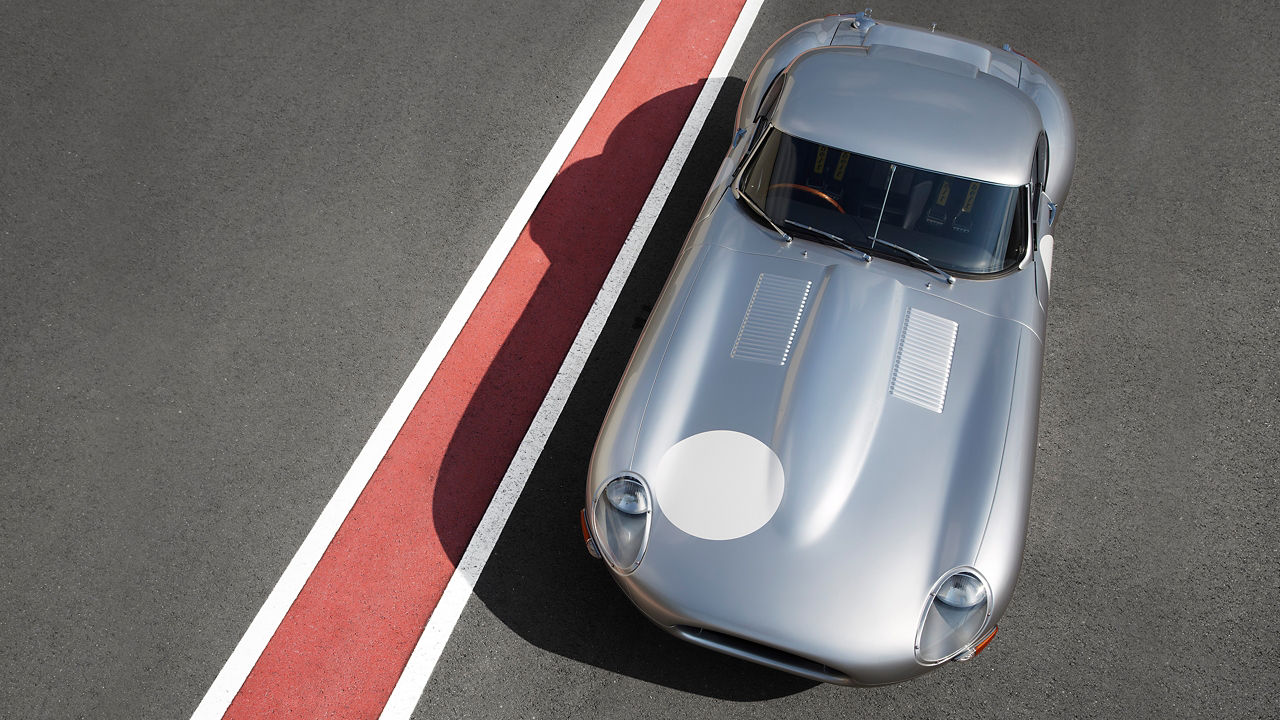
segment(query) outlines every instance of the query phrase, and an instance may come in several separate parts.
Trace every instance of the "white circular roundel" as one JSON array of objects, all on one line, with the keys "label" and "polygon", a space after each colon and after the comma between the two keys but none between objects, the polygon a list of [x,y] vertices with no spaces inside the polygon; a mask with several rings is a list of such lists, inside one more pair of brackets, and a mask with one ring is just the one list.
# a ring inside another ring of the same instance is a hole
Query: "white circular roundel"
[{"label": "white circular roundel", "polygon": [[650,478],[655,500],[665,516],[682,531],[699,538],[710,540],[729,540],[747,535],[764,526],[773,516],[781,502],[785,483],[783,467],[777,455],[765,444],[752,436],[733,431],[718,430],[700,433],[678,442],[664,454],[654,477]]}]

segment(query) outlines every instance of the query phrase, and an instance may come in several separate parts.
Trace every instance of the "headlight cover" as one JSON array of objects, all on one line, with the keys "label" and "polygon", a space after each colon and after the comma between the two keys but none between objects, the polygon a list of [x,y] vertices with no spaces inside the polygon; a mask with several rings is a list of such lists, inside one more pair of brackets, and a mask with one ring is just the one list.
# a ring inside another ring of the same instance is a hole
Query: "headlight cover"
[{"label": "headlight cover", "polygon": [[956,572],[945,579],[937,591],[936,596],[937,600],[951,607],[959,609],[969,609],[986,600],[986,585],[974,575],[966,572]]},{"label": "headlight cover", "polygon": [[636,473],[626,473],[615,477],[605,483],[593,503],[592,516],[598,546],[605,559],[614,570],[625,575],[635,571],[642,559],[647,544],[652,510],[651,495],[647,483]]},{"label": "headlight cover", "polygon": [[989,620],[991,607],[989,586],[974,568],[962,567],[946,572],[929,593],[916,639],[916,658],[923,665],[935,665],[957,657],[969,650],[979,641],[981,632]]}]

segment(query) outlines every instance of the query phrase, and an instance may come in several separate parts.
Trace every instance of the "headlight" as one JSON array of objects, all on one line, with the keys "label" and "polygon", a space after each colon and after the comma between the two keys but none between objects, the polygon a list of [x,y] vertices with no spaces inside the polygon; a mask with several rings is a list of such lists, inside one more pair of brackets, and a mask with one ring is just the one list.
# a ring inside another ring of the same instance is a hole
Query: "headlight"
[{"label": "headlight", "polygon": [[971,568],[957,568],[944,575],[929,594],[916,641],[916,658],[923,664],[934,665],[956,657],[973,648],[990,615],[990,593],[984,580]]},{"label": "headlight", "polygon": [[945,579],[937,591],[936,599],[951,607],[959,609],[969,609],[986,600],[987,595],[985,585],[976,576],[966,572],[958,572]]},{"label": "headlight", "polygon": [[643,515],[649,512],[649,504],[647,492],[643,484],[635,478],[624,476],[615,479],[605,486],[605,496],[613,507],[627,515]]},{"label": "headlight", "polygon": [[614,569],[623,574],[628,574],[634,571],[641,562],[647,542],[652,508],[648,486],[637,474],[629,473],[614,478],[605,484],[593,504],[593,517],[597,544],[605,559]]}]

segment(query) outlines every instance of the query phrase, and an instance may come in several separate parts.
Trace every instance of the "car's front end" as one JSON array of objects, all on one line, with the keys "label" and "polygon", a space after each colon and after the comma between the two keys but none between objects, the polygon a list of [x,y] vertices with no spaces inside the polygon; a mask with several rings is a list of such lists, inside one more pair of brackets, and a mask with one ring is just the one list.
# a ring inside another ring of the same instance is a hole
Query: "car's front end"
[{"label": "car's front end", "polygon": [[[799,241],[784,246],[727,196],[693,238],[638,347],[596,444],[585,500],[587,530],[625,592],[659,626],[690,641],[822,681],[874,685],[905,679],[970,651],[991,631],[1009,599],[1021,557],[1042,348],[1038,334],[1017,320],[992,316],[954,302],[991,291],[977,282],[950,288],[919,269],[887,261],[855,262],[841,249]],[[936,591],[958,572],[978,580],[980,603],[939,605]],[[998,282],[1023,284],[1034,305],[1034,278],[1015,274]],[[959,635],[938,634],[939,623],[964,629]]]}]

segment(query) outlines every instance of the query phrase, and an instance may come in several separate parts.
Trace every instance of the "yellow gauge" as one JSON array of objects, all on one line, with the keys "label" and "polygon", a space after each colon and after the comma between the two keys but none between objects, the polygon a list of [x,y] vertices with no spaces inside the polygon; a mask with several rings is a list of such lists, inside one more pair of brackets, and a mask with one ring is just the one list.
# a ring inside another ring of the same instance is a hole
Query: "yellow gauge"
[{"label": "yellow gauge", "polygon": [[838,181],[842,181],[851,155],[852,154],[846,151],[842,151],[839,157],[837,165],[833,175],[834,180]]},{"label": "yellow gauge", "polygon": [[976,182],[970,182],[963,207],[961,211],[967,213],[971,212],[980,188],[980,183]]},{"label": "yellow gauge", "polygon": [[948,181],[943,181],[937,197],[936,204],[940,206],[945,206],[949,200],[950,190],[950,185]]}]

